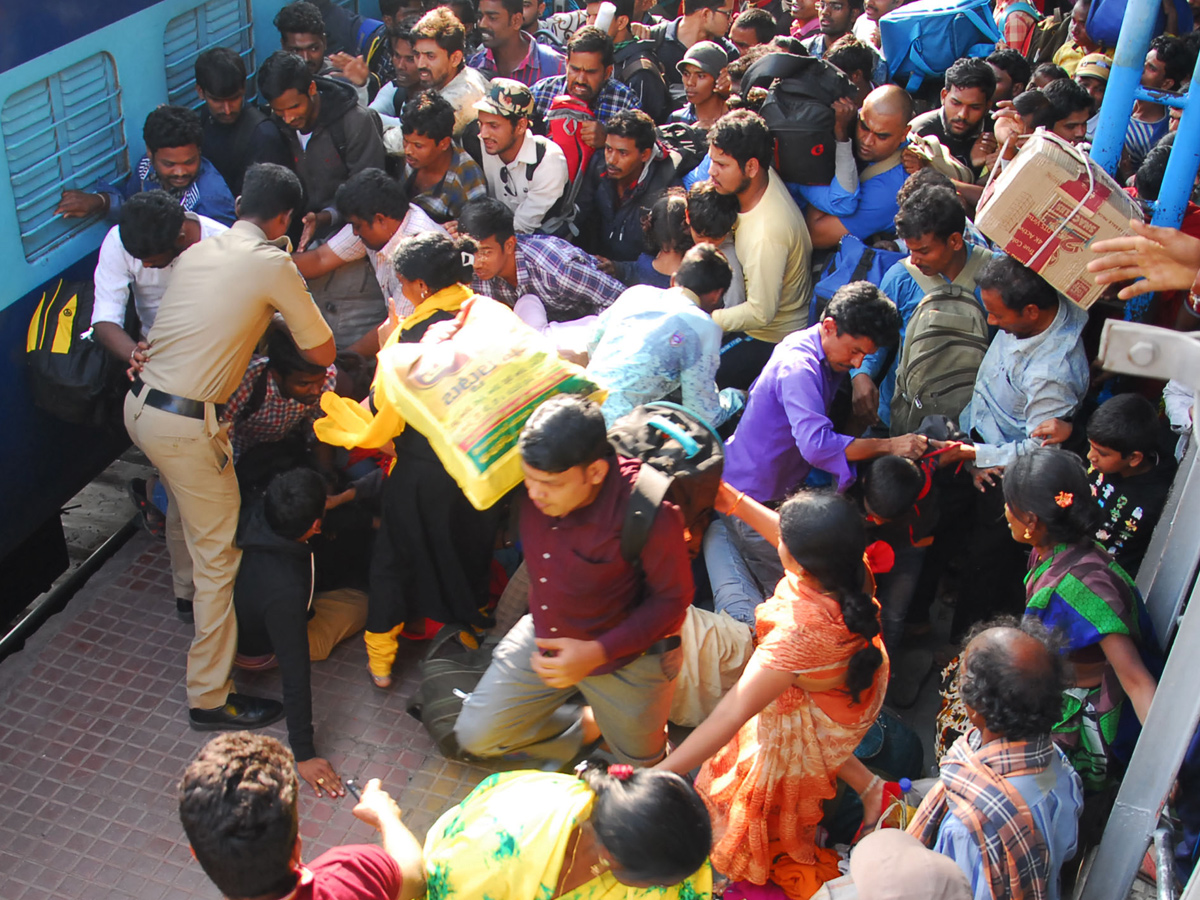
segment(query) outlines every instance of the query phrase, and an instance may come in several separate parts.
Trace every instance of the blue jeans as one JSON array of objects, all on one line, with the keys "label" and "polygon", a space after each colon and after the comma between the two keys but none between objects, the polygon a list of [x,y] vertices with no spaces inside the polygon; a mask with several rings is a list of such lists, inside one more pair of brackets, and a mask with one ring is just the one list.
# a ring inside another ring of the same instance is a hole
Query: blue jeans
[{"label": "blue jeans", "polygon": [[755,627],[755,608],[773,593],[784,572],[777,548],[738,518],[718,516],[706,531],[703,545],[704,557],[712,588],[714,611],[726,613],[736,620]]}]

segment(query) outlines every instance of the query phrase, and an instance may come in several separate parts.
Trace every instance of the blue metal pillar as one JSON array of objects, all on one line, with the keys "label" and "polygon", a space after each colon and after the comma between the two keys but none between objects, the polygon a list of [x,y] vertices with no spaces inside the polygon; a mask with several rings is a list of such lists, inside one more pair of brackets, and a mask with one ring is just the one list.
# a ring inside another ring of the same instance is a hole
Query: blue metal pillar
[{"label": "blue metal pillar", "polygon": [[1200,166],[1200,99],[1197,95],[1200,84],[1200,58],[1198,58],[1188,93],[1182,99],[1182,115],[1167,165],[1153,217],[1153,224],[1177,228],[1181,223],[1192,193],[1197,171]]},{"label": "blue metal pillar", "polygon": [[1161,7],[1158,0],[1128,0],[1091,151],[1091,157],[1115,178],[1135,98],[1135,93],[1139,87],[1145,59]]}]

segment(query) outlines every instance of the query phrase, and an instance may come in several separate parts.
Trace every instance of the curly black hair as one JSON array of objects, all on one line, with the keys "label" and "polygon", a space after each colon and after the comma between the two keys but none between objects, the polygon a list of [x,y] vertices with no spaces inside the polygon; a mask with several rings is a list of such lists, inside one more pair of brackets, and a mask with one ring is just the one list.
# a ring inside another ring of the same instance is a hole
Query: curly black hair
[{"label": "curly black hair", "polygon": [[[1056,638],[1038,618],[1029,616],[1019,620],[1008,616],[978,625],[969,635],[959,674],[959,690],[964,703],[982,717],[988,729],[1011,740],[1026,740],[1050,734],[1062,716],[1062,693],[1070,684],[1067,663]],[[1020,652],[1017,645],[1023,645],[1029,652]]]},{"label": "curly black hair", "polygon": [[198,115],[194,110],[181,106],[163,105],[149,112],[144,124],[143,137],[147,152],[152,154],[164,148],[192,146],[200,147],[203,137],[203,128]]},{"label": "curly black hair", "polygon": [[825,316],[834,319],[839,337],[847,334],[870,339],[877,347],[894,346],[899,340],[901,317],[895,305],[877,286],[865,281],[857,281],[844,285],[836,290],[826,309]]},{"label": "curly black hair", "polygon": [[286,5],[279,10],[274,18],[273,23],[281,35],[288,34],[310,34],[324,36],[325,32],[325,24],[319,8],[305,0],[297,0]]}]

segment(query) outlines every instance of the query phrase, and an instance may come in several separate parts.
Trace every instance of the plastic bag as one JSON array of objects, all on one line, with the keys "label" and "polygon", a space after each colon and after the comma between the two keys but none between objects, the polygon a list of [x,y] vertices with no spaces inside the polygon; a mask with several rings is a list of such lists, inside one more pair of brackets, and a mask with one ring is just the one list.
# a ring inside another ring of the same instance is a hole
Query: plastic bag
[{"label": "plastic bag", "polygon": [[319,439],[343,446],[364,446],[396,436],[406,424],[419,430],[450,474],[476,509],[487,509],[523,480],[516,442],[527,419],[542,402],[561,393],[580,394],[602,403],[605,393],[585,377],[583,368],[560,359],[552,343],[528,327],[507,306],[489,298],[475,296],[460,315],[461,325],[450,340],[427,343],[394,343],[380,350],[373,394],[377,414],[373,417],[360,408],[349,409],[344,399],[325,393],[321,401],[327,417],[314,423]]}]

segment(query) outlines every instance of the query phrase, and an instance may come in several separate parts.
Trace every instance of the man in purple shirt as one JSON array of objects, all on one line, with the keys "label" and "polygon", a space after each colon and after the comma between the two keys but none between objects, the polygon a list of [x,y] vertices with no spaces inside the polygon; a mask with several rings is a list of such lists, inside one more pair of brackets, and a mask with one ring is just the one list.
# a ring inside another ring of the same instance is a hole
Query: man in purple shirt
[{"label": "man in purple shirt", "polygon": [[[814,467],[833,475],[840,493],[855,481],[855,462],[886,455],[920,458],[929,444],[921,434],[890,438],[855,438],[836,432],[828,414],[832,401],[847,373],[878,348],[897,343],[901,318],[894,304],[875,285],[860,281],[842,287],[834,294],[820,322],[785,338],[777,345],[766,367],[751,387],[743,417],[726,445],[724,481],[763,504],[776,505],[802,484]],[[783,573],[776,548],[734,516],[716,520],[705,534],[704,553],[714,593],[714,608],[753,626],[755,606],[772,593]]]},{"label": "man in purple shirt", "polygon": [[[530,610],[501,641],[479,685],[464,702],[454,732],[462,749],[476,756],[541,761],[547,769],[562,768],[603,735],[612,753],[623,762],[646,767],[660,761],[665,751],[665,728],[681,658],[679,632],[694,591],[681,511],[665,501],[657,511],[637,569],[621,556],[621,533],[640,461],[616,456],[609,444],[603,414],[594,402],[561,395],[541,405],[528,420],[519,441],[527,495],[520,500],[520,530],[530,582]],[[578,691],[585,706],[569,702]]]}]

